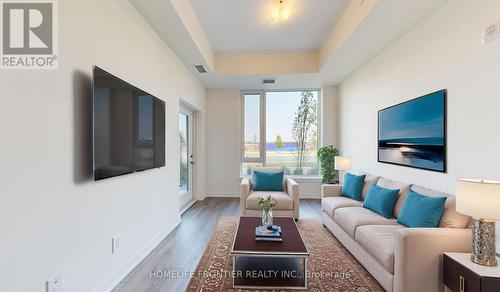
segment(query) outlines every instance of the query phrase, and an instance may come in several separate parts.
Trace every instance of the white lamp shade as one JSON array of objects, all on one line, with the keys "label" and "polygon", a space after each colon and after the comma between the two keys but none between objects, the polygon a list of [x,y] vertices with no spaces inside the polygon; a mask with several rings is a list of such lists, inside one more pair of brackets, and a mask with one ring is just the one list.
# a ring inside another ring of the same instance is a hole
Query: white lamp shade
[{"label": "white lamp shade", "polygon": [[335,166],[335,170],[345,171],[350,169],[350,167],[351,161],[349,157],[340,156],[336,156],[334,162]]},{"label": "white lamp shade", "polygon": [[500,181],[473,179],[459,179],[456,186],[456,210],[461,213],[477,218],[493,220],[500,220]]}]

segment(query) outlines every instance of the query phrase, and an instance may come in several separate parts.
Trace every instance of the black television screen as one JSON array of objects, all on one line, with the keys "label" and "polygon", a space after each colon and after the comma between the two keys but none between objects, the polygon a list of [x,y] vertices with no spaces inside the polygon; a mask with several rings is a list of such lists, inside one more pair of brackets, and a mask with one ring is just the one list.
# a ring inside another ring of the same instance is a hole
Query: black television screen
[{"label": "black television screen", "polygon": [[165,165],[165,102],[95,66],[93,70],[93,178],[97,180],[160,167]]},{"label": "black television screen", "polygon": [[415,99],[404,102],[379,111],[378,114],[378,161],[381,162],[400,165],[441,172],[446,172],[446,90],[441,90]]}]

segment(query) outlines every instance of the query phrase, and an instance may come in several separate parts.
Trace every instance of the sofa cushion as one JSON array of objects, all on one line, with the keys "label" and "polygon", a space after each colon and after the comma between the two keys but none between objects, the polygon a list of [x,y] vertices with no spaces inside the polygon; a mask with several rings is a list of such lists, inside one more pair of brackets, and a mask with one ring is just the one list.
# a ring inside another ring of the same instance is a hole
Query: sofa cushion
[{"label": "sofa cushion", "polygon": [[373,257],[383,266],[385,267],[387,271],[393,274],[394,272],[394,259],[395,243],[394,238],[396,229],[406,228],[402,225],[396,224],[398,225],[370,225],[360,226],[356,231],[355,240]]},{"label": "sofa cushion", "polygon": [[438,226],[442,215],[443,214],[446,197],[444,196],[425,196],[410,190],[399,216],[398,215],[397,222],[409,227],[424,228],[434,228]]},{"label": "sofa cushion", "polygon": [[322,207],[324,212],[333,219],[334,217],[334,213],[336,209],[346,207],[360,207],[363,205],[362,202],[357,201],[349,198],[343,197],[327,197],[322,199]]},{"label": "sofa cushion", "polygon": [[455,196],[423,187],[424,186],[414,185],[410,188],[414,191],[423,195],[430,196],[448,196],[445,204],[444,211],[439,224],[439,227],[446,228],[467,228],[470,222],[470,217],[462,214],[456,211],[456,200]]},{"label": "sofa cushion", "polygon": [[362,198],[362,191],[364,184],[364,182],[366,175],[355,175],[351,173],[346,173],[344,177],[344,182],[341,195],[345,197],[346,197],[360,201]]},{"label": "sofa cushion", "polygon": [[279,192],[257,191],[252,191],[249,195],[246,202],[246,208],[249,209],[259,210],[260,208],[258,202],[260,198],[266,198],[270,195],[276,202],[276,206],[272,209],[279,210],[293,210],[293,201],[291,197],[287,193],[283,192]]},{"label": "sofa cushion", "polygon": [[372,185],[368,194],[364,202],[363,207],[367,208],[387,218],[391,218],[395,204],[398,198],[399,193],[399,189],[387,189],[380,187],[376,185]]},{"label": "sofa cushion", "polygon": [[279,172],[269,172],[253,171],[254,189],[256,191],[284,191],[283,186],[283,181],[284,173],[283,171]]},{"label": "sofa cushion", "polygon": [[378,186],[389,189],[398,189],[400,190],[398,199],[395,206],[393,213],[394,218],[395,217],[399,217],[398,216],[406,198],[408,192],[410,188],[410,184],[403,183],[387,179],[383,177],[382,177],[378,180],[377,184]]},{"label": "sofa cushion", "polygon": [[369,225],[393,225],[397,224],[396,219],[388,219],[368,209],[361,207],[347,207],[343,208],[340,208],[335,211],[334,221],[345,231],[353,238],[355,237],[356,228],[360,226]]}]

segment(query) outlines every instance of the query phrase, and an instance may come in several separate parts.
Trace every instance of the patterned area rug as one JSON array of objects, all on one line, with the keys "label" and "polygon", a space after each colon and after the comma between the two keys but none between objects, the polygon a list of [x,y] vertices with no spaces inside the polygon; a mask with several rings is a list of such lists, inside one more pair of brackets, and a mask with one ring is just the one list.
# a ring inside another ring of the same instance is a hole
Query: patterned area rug
[{"label": "patterned area rug", "polygon": [[[323,225],[321,219],[299,219],[298,227],[309,251],[308,270],[309,274],[307,291],[315,292],[324,291],[355,291],[359,292],[370,291],[385,291],[378,283],[362,266],[335,238]],[[232,259],[230,255],[230,248],[240,219],[232,217],[223,217],[219,221],[212,237],[188,286],[187,291],[193,292],[198,291],[247,291],[233,288],[231,275],[232,267]]]}]

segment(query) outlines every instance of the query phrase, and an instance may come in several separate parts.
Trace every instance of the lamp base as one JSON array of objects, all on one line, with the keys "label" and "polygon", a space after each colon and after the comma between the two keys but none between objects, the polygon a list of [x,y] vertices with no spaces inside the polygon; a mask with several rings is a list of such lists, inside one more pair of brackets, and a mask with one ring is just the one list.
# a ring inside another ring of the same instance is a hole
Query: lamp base
[{"label": "lamp base", "polygon": [[493,221],[482,219],[476,218],[472,218],[472,250],[471,259],[474,263],[485,266],[497,266],[495,244],[495,222]]}]

